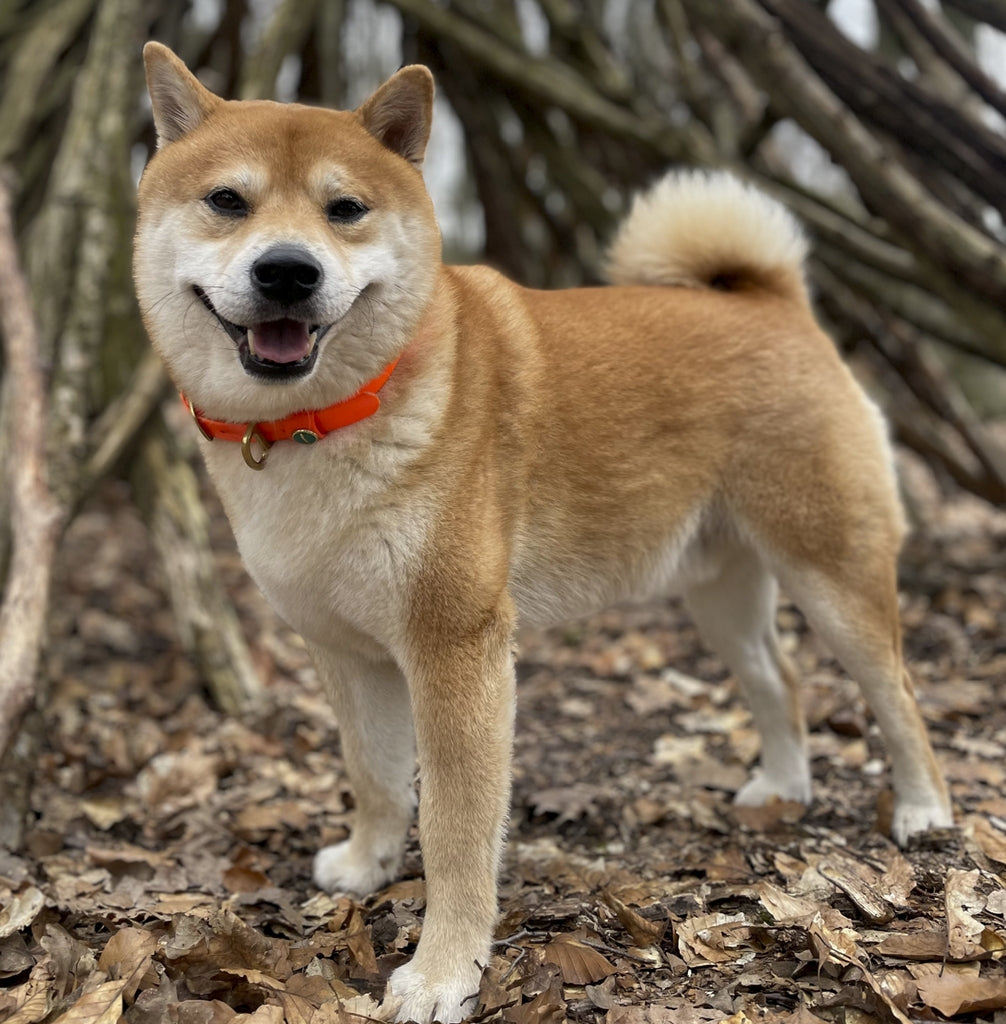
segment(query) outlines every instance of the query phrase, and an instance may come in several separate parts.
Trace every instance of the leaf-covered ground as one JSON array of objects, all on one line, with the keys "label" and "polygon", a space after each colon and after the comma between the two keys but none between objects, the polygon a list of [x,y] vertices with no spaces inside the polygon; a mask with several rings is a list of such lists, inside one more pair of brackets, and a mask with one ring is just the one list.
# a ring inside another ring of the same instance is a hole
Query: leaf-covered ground
[{"label": "leaf-covered ground", "polygon": [[[959,495],[940,493],[925,469],[904,461],[913,506],[924,521],[907,548],[903,567],[905,636],[927,720],[951,785],[960,828],[899,852],[882,833],[891,808],[883,750],[858,694],[785,604],[780,621],[805,678],[817,802],[807,811],[790,804],[740,812],[729,801],[758,753],[750,718],[724,669],[704,651],[678,605],[664,602],[610,612],[560,630],[522,634],[513,814],[502,880],[498,947],[482,985],[480,1019],[533,1022],[855,1021],[994,1017],[1006,1001],[1006,516]],[[76,522],[64,548],[47,667],[51,679],[25,851],[0,853],[0,1021],[135,1022],[314,1024],[358,1021],[374,1013],[388,973],[411,953],[421,929],[424,897],[419,850],[413,838],[403,880],[363,902],[318,893],[309,879],[313,851],[346,835],[353,800],[340,761],[337,730],[298,638],[277,622],[243,574],[222,523],[219,560],[248,628],[268,691],[265,706],[241,721],[215,712],[176,642],[156,562],[125,492],[109,485]]]}]

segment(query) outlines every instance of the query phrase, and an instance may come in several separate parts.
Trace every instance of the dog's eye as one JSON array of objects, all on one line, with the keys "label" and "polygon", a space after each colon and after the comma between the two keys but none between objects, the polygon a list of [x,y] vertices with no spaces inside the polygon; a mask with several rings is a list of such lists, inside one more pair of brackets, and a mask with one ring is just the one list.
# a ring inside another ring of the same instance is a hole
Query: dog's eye
[{"label": "dog's eye", "polygon": [[338,223],[352,223],[361,219],[368,212],[368,207],[359,200],[349,197],[344,197],[332,201],[327,205],[326,212],[329,220]]},{"label": "dog's eye", "polygon": [[235,190],[228,188],[220,188],[212,191],[206,196],[204,201],[216,212],[232,216],[242,216],[248,212],[247,202]]}]

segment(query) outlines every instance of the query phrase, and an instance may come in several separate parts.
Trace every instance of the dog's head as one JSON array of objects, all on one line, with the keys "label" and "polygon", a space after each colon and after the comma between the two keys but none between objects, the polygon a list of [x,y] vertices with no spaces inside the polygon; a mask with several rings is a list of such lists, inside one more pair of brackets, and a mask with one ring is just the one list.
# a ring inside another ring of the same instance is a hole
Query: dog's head
[{"label": "dog's head", "polygon": [[177,385],[209,416],[237,421],[275,418],[299,409],[323,407],[353,393],[404,350],[431,296],[440,258],[440,236],[420,170],[430,128],[434,84],[428,69],[417,66],[402,68],[353,113],[262,101],[225,101],[206,90],[167,47],[151,42],[143,51],[159,147],[140,182],[134,269],[143,322]]}]

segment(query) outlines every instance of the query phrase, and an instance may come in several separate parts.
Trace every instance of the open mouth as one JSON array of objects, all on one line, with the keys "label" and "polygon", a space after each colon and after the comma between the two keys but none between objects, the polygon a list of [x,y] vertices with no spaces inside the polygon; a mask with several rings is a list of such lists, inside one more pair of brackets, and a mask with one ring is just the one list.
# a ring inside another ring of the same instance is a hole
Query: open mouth
[{"label": "open mouth", "polygon": [[312,325],[296,319],[285,318],[244,326],[233,323],[219,313],[201,288],[194,286],[194,293],[217,320],[228,335],[235,342],[242,367],[251,375],[275,381],[293,379],[306,375],[313,369],[318,353],[317,343],[331,325]]}]

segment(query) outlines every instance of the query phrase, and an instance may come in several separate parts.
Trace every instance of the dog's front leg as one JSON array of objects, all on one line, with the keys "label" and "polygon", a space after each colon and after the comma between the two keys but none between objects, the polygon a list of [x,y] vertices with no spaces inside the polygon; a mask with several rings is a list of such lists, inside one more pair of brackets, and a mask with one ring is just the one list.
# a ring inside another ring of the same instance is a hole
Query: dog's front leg
[{"label": "dog's front leg", "polygon": [[488,959],[496,913],[497,874],[509,804],[514,702],[514,674],[511,647],[511,616],[503,610],[467,636],[443,635],[434,627],[416,640],[409,672],[420,769],[420,834],[427,888],[427,907],[421,938],[412,961],[395,971],[388,984],[389,1006],[399,1020],[457,1022],[473,1009],[481,972]]},{"label": "dog's front leg", "polygon": [[374,660],[352,652],[309,645],[315,666],[329,694],[339,723],[342,751],[353,788],[355,807],[352,833],[349,840],[321,849],[315,858],[313,873],[316,885],[328,892],[341,891],[369,895],[397,876],[414,807],[413,784],[415,753],[409,692],[402,672],[391,660]]}]

